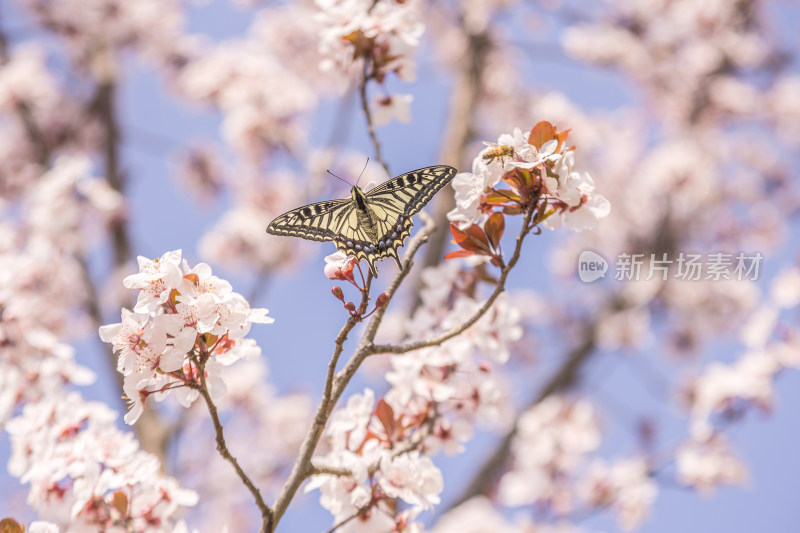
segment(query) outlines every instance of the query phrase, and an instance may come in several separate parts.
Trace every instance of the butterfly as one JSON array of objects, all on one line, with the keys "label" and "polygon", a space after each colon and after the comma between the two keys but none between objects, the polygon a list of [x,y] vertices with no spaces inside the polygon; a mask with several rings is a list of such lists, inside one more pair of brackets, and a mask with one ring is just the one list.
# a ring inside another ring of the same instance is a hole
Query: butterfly
[{"label": "butterfly", "polygon": [[436,165],[408,172],[389,180],[365,193],[357,185],[352,187],[350,198],[329,200],[300,207],[278,216],[269,225],[266,230],[269,234],[298,237],[315,241],[333,241],[338,250],[359,260],[366,260],[373,275],[377,277],[375,261],[391,256],[402,271],[397,251],[403,244],[413,225],[412,216],[420,211],[438,191],[450,182],[457,172],[455,168],[443,165]]}]

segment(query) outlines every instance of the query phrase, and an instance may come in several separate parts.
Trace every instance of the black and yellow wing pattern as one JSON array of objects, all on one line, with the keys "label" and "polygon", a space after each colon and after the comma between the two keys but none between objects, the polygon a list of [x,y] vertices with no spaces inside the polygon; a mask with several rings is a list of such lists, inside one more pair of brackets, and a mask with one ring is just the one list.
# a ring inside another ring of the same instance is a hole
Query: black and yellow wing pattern
[{"label": "black and yellow wing pattern", "polygon": [[365,193],[355,185],[351,191],[351,198],[325,201],[307,205],[288,212],[274,219],[267,228],[267,232],[276,235],[292,236],[317,241],[333,241],[338,249],[346,254],[368,262],[371,272],[377,277],[375,261],[391,256],[402,270],[397,250],[403,245],[413,225],[412,216],[420,211],[438,191],[450,182],[457,172],[454,167],[438,165],[407,172],[388,181]]}]

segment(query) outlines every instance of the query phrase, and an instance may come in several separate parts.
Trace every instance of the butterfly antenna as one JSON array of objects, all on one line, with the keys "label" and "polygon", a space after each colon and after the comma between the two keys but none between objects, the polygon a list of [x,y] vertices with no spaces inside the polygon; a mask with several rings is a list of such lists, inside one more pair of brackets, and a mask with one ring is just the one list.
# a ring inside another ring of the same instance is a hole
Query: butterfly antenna
[{"label": "butterfly antenna", "polygon": [[367,167],[369,162],[369,158],[368,156],[364,167],[358,177],[356,185],[357,186],[359,181]]},{"label": "butterfly antenna", "polygon": [[342,181],[348,185],[349,186],[351,186],[351,184],[342,178],[333,173],[329,170],[326,170],[327,173],[336,178]]}]

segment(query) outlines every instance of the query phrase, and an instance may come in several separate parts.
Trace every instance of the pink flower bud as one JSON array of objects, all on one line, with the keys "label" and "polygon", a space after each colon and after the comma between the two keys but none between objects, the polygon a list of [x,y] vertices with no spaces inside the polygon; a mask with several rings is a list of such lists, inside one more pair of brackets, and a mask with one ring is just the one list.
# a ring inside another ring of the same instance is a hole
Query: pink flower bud
[{"label": "pink flower bud", "polygon": [[341,287],[338,286],[334,286],[331,290],[332,293],[334,297],[342,301],[344,301],[343,291],[342,291]]},{"label": "pink flower bud", "polygon": [[376,308],[380,308],[384,306],[388,303],[390,296],[384,292],[377,296],[376,302],[375,304]]}]

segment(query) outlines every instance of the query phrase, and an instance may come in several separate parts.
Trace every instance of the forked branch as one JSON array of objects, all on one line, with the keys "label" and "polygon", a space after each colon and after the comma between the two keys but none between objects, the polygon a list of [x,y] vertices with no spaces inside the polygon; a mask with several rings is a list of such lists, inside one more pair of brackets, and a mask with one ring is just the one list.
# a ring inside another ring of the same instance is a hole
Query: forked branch
[{"label": "forked branch", "polygon": [[[368,356],[366,338],[373,339],[385,311],[386,304],[375,312],[368,325],[361,343],[344,368],[337,374],[335,370],[345,342],[349,334],[360,320],[351,315],[341,329],[334,342],[334,351],[330,360],[322,396],[313,421],[301,445],[300,452],[290,474],[281,490],[273,508],[272,531],[276,527],[303,480],[314,473],[311,460],[334,406],[361,363]],[[424,227],[410,242],[403,261],[403,269],[394,278],[385,292],[389,297],[387,303],[405,278],[413,262],[413,258],[419,248],[427,239],[429,234],[435,229],[430,218],[423,215]],[[365,288],[362,292],[362,309],[366,309],[373,276],[370,272]]]}]

